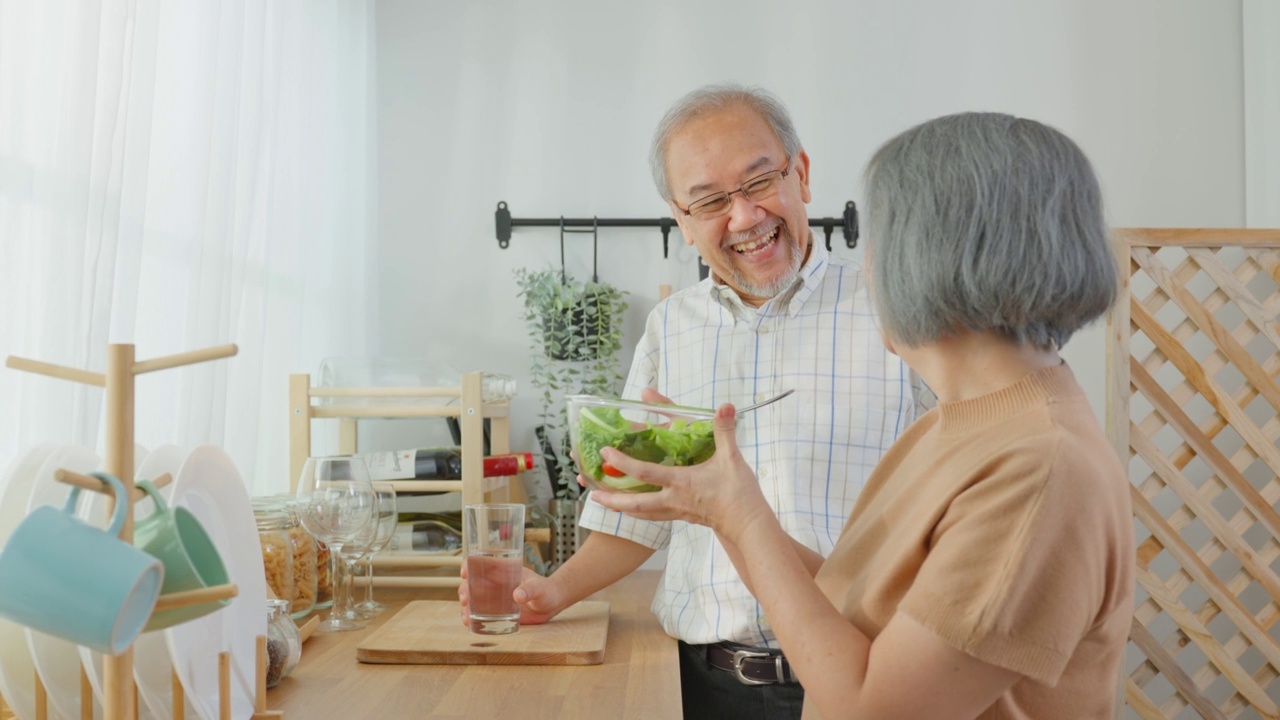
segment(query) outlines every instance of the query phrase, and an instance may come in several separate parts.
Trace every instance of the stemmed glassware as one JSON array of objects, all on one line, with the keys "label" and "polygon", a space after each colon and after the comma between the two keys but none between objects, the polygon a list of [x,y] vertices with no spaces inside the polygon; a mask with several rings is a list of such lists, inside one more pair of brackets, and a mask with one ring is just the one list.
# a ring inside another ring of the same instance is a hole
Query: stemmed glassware
[{"label": "stemmed glassware", "polygon": [[358,534],[373,522],[376,497],[364,461],[358,457],[343,456],[337,457],[307,458],[297,488],[297,511],[304,528],[330,548],[336,568],[339,561],[346,565],[346,591],[335,590],[335,601],[328,618],[320,623],[315,632],[333,632],[358,629],[364,626],[351,608],[350,578],[352,566],[361,549],[353,546]]},{"label": "stemmed glassware", "polygon": [[372,618],[385,610],[386,606],[373,600],[373,578],[372,561],[374,556],[389,545],[396,531],[398,520],[395,486],[388,482],[376,482],[372,484],[376,495],[374,533],[362,532],[362,535],[371,535],[371,541],[361,559],[365,567],[365,576],[367,581],[364,601],[355,606],[356,612],[363,618]]}]

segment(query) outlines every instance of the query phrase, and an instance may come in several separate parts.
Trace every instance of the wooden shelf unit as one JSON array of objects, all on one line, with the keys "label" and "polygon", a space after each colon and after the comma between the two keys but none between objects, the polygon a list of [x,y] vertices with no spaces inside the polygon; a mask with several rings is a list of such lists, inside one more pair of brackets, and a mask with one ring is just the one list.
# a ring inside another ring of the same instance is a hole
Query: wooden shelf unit
[{"label": "wooden shelf unit", "polygon": [[[290,492],[295,492],[302,468],[312,449],[312,419],[334,419],[338,420],[338,454],[355,455],[359,450],[358,423],[359,419],[458,418],[461,437],[462,475],[461,480],[404,480],[392,482],[398,492],[459,491],[463,505],[488,501],[526,503],[523,487],[511,477],[484,478],[483,473],[483,438],[484,420],[489,418],[491,451],[495,455],[509,452],[509,403],[505,401],[487,403],[483,401],[483,372],[462,373],[459,386],[414,387],[312,387],[310,374],[292,374],[289,383]],[[422,553],[418,555],[409,554],[379,555],[373,562],[375,574],[371,581],[376,586],[421,587],[455,587],[460,585],[461,556]],[[448,575],[408,576],[401,574],[378,576],[378,571],[391,569],[453,569]],[[391,404],[387,400],[420,400],[436,399],[457,400],[448,404]],[[316,405],[317,399],[335,399],[334,404]]]}]

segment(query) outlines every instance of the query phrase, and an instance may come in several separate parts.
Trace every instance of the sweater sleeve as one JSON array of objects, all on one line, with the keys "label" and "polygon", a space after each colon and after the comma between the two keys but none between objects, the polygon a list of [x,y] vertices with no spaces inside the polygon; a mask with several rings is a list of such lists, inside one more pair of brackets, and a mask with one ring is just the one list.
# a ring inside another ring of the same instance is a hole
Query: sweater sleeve
[{"label": "sweater sleeve", "polygon": [[1069,457],[1056,437],[1041,435],[978,461],[971,469],[971,477],[948,506],[934,529],[922,568],[899,608],[948,643],[975,658],[1016,672],[1046,685],[1055,686],[1075,649],[1097,618],[1104,596],[1109,537],[1089,481],[1079,481],[1098,470],[1088,457]]}]

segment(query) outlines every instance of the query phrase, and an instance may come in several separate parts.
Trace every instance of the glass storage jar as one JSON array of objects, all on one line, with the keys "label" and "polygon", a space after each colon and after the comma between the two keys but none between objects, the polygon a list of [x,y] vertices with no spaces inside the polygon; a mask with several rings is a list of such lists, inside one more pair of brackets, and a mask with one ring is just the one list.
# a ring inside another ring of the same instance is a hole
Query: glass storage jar
[{"label": "glass storage jar", "polygon": [[254,514],[259,537],[267,585],[274,597],[291,603],[295,593],[295,586],[292,547],[288,533],[288,517],[280,503],[264,501],[260,498],[254,500]]},{"label": "glass storage jar", "polygon": [[318,550],[317,541],[302,525],[297,515],[295,499],[288,499],[284,504],[284,509],[287,516],[287,530],[292,546],[295,591],[291,607],[291,616],[296,620],[304,617],[311,612],[316,603],[318,586]]},{"label": "glass storage jar", "polygon": [[278,599],[267,599],[267,660],[266,687],[273,687],[290,674],[299,661],[301,653],[301,639],[299,631],[290,614],[290,602]]},{"label": "glass storage jar", "polygon": [[319,610],[332,608],[334,587],[333,558],[330,550],[326,544],[317,539],[317,589],[314,609]]}]

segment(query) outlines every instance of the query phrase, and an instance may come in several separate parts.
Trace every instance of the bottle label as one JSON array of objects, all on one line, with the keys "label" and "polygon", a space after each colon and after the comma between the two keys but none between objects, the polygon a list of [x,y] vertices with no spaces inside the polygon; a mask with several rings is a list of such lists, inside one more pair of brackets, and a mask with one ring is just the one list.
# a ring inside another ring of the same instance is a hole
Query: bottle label
[{"label": "bottle label", "polygon": [[384,481],[414,479],[415,475],[415,450],[406,451],[389,451],[369,453],[364,455],[371,481]]}]

